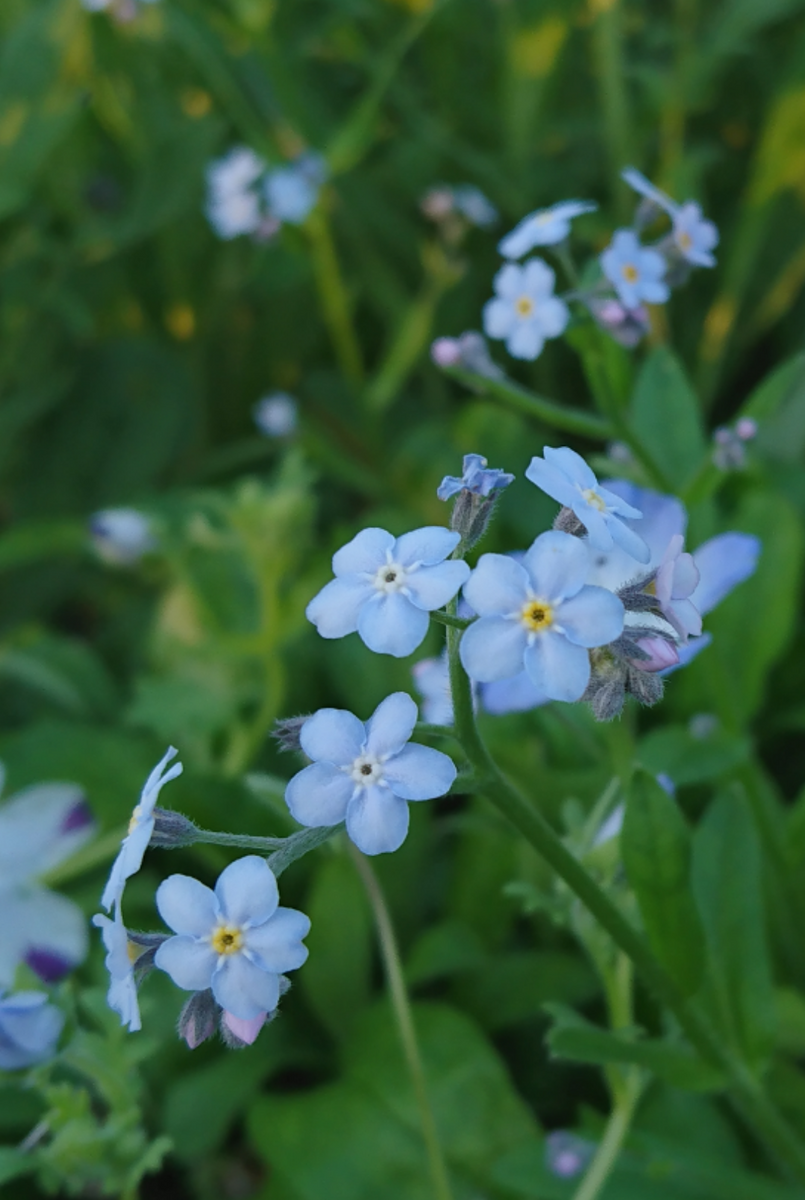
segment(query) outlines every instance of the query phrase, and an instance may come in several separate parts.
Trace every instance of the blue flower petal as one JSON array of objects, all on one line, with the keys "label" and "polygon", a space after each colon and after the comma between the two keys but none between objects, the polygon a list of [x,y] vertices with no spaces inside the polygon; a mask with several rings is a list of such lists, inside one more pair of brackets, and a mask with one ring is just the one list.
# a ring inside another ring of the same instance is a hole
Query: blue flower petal
[{"label": "blue flower petal", "polygon": [[649,548],[639,535],[620,520],[616,519],[608,522],[608,527],[612,540],[640,563],[647,564],[652,556]]},{"label": "blue flower petal", "polygon": [[563,470],[550,464],[542,458],[535,455],[525,473],[527,479],[563,506],[572,507],[579,499],[579,493]]},{"label": "blue flower petal", "polygon": [[431,799],[447,794],[457,775],[456,766],[447,755],[432,748],[415,744],[406,746],[384,765],[384,777],[395,794],[406,800],[418,801]]},{"label": "blue flower petal", "polygon": [[586,586],[576,595],[564,602],[557,613],[557,620],[568,640],[580,646],[590,648],[606,645],[619,637],[624,626],[624,606],[618,597],[605,589],[593,586]]},{"label": "blue flower petal", "polygon": [[260,925],[276,911],[279,901],[279,896],[276,878],[264,859],[256,855],[247,855],[228,865],[218,878],[214,890],[223,918],[237,925]]},{"label": "blue flower petal", "polygon": [[496,339],[503,339],[508,337],[517,319],[514,307],[509,300],[499,297],[494,297],[484,304],[482,312],[482,322],[484,331],[488,337]]},{"label": "blue flower petal", "polygon": [[406,584],[410,602],[424,611],[432,611],[442,607],[452,599],[470,575],[470,568],[465,561],[451,560],[432,566],[423,567],[408,576]]},{"label": "blue flower petal", "polygon": [[240,952],[222,959],[212,979],[212,989],[215,999],[225,1010],[241,1020],[251,1020],[266,1012],[274,1011],[279,1002],[279,974],[264,971]]},{"label": "blue flower petal", "polygon": [[526,553],[523,565],[530,575],[535,592],[542,598],[554,602],[573,596],[584,587],[590,568],[589,554],[580,539],[559,531],[549,531],[539,536]]},{"label": "blue flower petal", "polygon": [[759,539],[751,535],[735,532],[728,532],[712,538],[693,553],[693,559],[700,573],[700,580],[690,599],[702,615],[707,614],[728,595],[731,590],[754,573],[762,546]]},{"label": "blue flower petal", "polygon": [[285,793],[285,800],[292,815],[299,824],[309,827],[330,826],[338,824],[345,819],[348,804],[354,790],[354,783],[343,771],[329,763],[320,762],[304,768],[289,781]]},{"label": "blue flower petal", "polygon": [[354,843],[364,854],[371,855],[396,851],[404,841],[409,827],[409,813],[407,801],[395,796],[388,788],[370,787],[361,789],[350,803],[347,813],[347,833]]},{"label": "blue flower petal", "polygon": [[361,608],[375,594],[371,583],[359,575],[347,575],[330,581],[308,604],[306,610],[307,619],[316,626],[320,636],[330,639],[343,637],[357,630]]},{"label": "blue flower petal", "polygon": [[342,766],[352,762],[360,754],[366,738],[366,731],[363,723],[349,711],[331,708],[319,710],[305,721],[300,732],[300,744],[306,755],[314,761],[323,761]]},{"label": "blue flower petal", "polygon": [[156,897],[157,908],[164,922],[178,934],[199,937],[205,937],[217,920],[217,908],[214,892],[194,878],[180,874],[174,874],[162,882],[157,890]]},{"label": "blue flower petal", "polygon": [[281,906],[268,921],[247,931],[246,938],[246,949],[262,970],[278,974],[301,967],[307,959],[309,951],[301,942],[310,930],[310,920],[303,912]]},{"label": "blue flower petal", "polygon": [[537,689],[524,669],[517,675],[510,679],[496,681],[482,685],[480,690],[482,707],[488,712],[494,715],[501,715],[511,712],[526,711],[545,704],[550,700],[543,692]]},{"label": "blue flower petal", "polygon": [[545,460],[553,467],[563,472],[571,483],[579,488],[597,490],[598,482],[594,473],[582,456],[568,447],[560,447],[556,448],[547,446],[543,449]]},{"label": "blue flower petal", "polygon": [[166,972],[177,986],[185,990],[197,991],[209,988],[218,962],[218,957],[208,943],[183,935],[169,938],[157,948],[154,959],[155,966]]},{"label": "blue flower petal", "polygon": [[519,613],[527,598],[529,579],[526,570],[509,556],[491,553],[481,556],[475,569],[465,584],[463,590],[464,598],[481,617]]},{"label": "blue flower petal", "polygon": [[588,651],[572,644],[560,635],[547,632],[536,639],[527,649],[524,656],[525,668],[536,687],[553,700],[572,702],[580,699],[589,681],[590,669]]},{"label": "blue flower petal", "polygon": [[391,534],[381,528],[371,527],[361,531],[348,543],[336,552],[331,562],[335,576],[364,572],[374,573],[386,560],[386,553],[394,548],[395,539]]},{"label": "blue flower petal", "polygon": [[407,693],[398,692],[387,696],[378,706],[366,726],[366,751],[377,758],[398,754],[410,739],[418,717],[416,702]]},{"label": "blue flower petal", "polygon": [[507,350],[513,357],[527,361],[532,361],[538,357],[544,345],[545,339],[537,320],[533,319],[529,321],[519,321],[511,331],[506,342]]},{"label": "blue flower petal", "polygon": [[479,682],[489,682],[514,676],[522,670],[524,653],[527,643],[527,632],[519,621],[493,616],[480,618],[464,632],[460,645],[461,662],[470,678]]},{"label": "blue flower petal", "polygon": [[28,956],[37,951],[42,955],[61,959],[68,969],[81,963],[86,957],[88,949],[88,936],[86,919],[78,906],[67,897],[42,887],[29,887],[18,898],[17,917],[25,942],[24,954]]},{"label": "blue flower petal", "polygon": [[369,649],[377,653],[385,653],[397,657],[404,657],[412,653],[424,640],[429,628],[429,618],[427,613],[416,607],[400,593],[378,594],[361,609],[358,626],[359,635]]},{"label": "blue flower petal", "polygon": [[456,532],[441,526],[428,526],[406,533],[396,540],[393,552],[393,560],[407,567],[420,563],[426,566],[442,563],[458,544],[461,536]]}]

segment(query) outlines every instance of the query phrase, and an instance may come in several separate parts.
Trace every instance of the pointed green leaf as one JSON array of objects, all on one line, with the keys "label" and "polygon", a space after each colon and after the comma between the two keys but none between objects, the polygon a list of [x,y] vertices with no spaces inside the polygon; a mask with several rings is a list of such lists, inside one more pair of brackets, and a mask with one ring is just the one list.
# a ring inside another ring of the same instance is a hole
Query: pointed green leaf
[{"label": "pointed green leaf", "polygon": [[631,404],[631,422],[633,431],[659,465],[670,482],[679,489],[694,474],[707,450],[698,400],[677,357],[665,347],[657,347],[646,360],[639,374]]}]

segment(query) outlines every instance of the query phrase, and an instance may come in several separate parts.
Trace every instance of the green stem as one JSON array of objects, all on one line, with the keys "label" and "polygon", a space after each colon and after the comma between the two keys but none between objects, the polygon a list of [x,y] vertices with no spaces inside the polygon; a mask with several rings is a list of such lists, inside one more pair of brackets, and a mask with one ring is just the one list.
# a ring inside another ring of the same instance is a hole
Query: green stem
[{"label": "green stem", "polygon": [[437,1200],[453,1200],[448,1175],[428,1094],[426,1081],[394,930],[385,900],[375,873],[365,856],[350,845],[350,851],[369,898],[374,914],[393,1007],[404,1052],[419,1108],[423,1135],[427,1152],[434,1194]]},{"label": "green stem", "polygon": [[324,826],[301,830],[287,838],[282,840],[282,845],[267,858],[268,864],[277,879],[285,869],[298,859],[327,842],[330,838],[345,828],[343,823],[330,827]]},{"label": "green stem", "polygon": [[460,367],[445,368],[445,373],[458,380],[474,390],[500,400],[528,416],[554,428],[595,440],[605,441],[613,437],[613,431],[608,421],[595,414],[565,406],[531,391],[507,379],[491,378]]},{"label": "green stem", "polygon": [[613,193],[621,216],[625,214],[625,190],[620,183],[620,172],[630,161],[629,103],[623,57],[622,16],[619,0],[600,0],[592,31],[593,50],[600,89],[604,126],[604,135],[609,158]]},{"label": "green stem", "polygon": [[470,684],[457,655],[461,632],[452,628],[447,631],[448,652],[455,727],[471,765],[489,781],[482,791],[555,871],[633,964],[657,1000],[674,1014],[685,1035],[704,1060],[723,1070],[731,1080],[730,1100],[751,1127],[794,1178],[805,1185],[805,1145],[768,1099],[750,1071],[721,1043],[707,1019],[687,1001],[640,934],[565,845],[545,819],[503,776],[483,743],[475,721]]},{"label": "green stem", "polygon": [[365,375],[360,348],[352,321],[350,301],[343,280],[333,239],[327,218],[320,208],[309,217],[306,227],[310,240],[317,283],[325,319],[339,364],[346,378],[355,385],[360,385]]},{"label": "green stem", "polygon": [[250,849],[266,854],[281,850],[289,838],[275,838],[202,830],[198,829],[193,838],[193,842]]},{"label": "green stem", "polygon": [[432,610],[430,614],[431,619],[444,626],[456,628],[460,630],[466,629],[477,618],[468,619],[460,618],[448,612],[444,612],[437,610]]},{"label": "green stem", "polygon": [[573,1196],[573,1200],[595,1200],[604,1186],[617,1160],[630,1125],[642,1088],[642,1073],[640,1068],[631,1068],[625,1072],[624,1085],[611,1113],[602,1139],[582,1181]]}]

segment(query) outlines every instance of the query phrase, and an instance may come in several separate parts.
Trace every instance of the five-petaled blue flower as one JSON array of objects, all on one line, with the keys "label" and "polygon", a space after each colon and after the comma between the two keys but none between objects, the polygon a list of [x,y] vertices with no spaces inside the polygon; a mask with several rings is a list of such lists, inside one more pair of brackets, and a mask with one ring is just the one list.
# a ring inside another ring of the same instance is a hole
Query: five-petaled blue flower
[{"label": "five-petaled blue flower", "polygon": [[47,995],[37,992],[21,992],[6,997],[0,991],[0,1069],[5,1070],[21,1069],[43,1061],[53,1056],[64,1022],[63,1014],[53,1005],[49,1003]]},{"label": "five-petaled blue flower", "polygon": [[380,528],[365,529],[334,555],[332,565],[336,578],[326,585],[307,606],[306,615],[324,638],[339,638],[356,631],[370,650],[398,657],[408,656],[422,643],[428,630],[430,611],[440,608],[453,598],[469,574],[469,567],[461,560],[444,561],[460,541],[459,533],[440,527],[425,527],[397,538]]},{"label": "five-petaled blue flower", "polygon": [[131,1033],[141,1030],[141,1022],[134,971],[134,962],[131,955],[128,934],[119,907],[113,920],[99,913],[92,918],[92,923],[100,929],[107,954],[105,963],[111,979],[106,999],[109,1007],[121,1016],[121,1024],[127,1027]]},{"label": "five-petaled blue flower", "polygon": [[302,224],[315,206],[321,186],[327,178],[327,166],[323,156],[311,152],[302,155],[292,163],[270,171],[265,179],[264,190],[269,212],[276,220],[296,225]]},{"label": "five-petaled blue flower", "polygon": [[417,706],[409,695],[399,692],[386,697],[365,724],[347,710],[320,709],[303,724],[300,735],[301,748],[314,761],[290,780],[284,797],[293,816],[300,824],[308,826],[333,826],[345,820],[348,835],[359,849],[370,855],[397,850],[407,835],[409,820],[408,801],[433,799],[447,793],[457,774],[451,758],[436,749],[408,743],[417,720]]},{"label": "five-petaled blue flower", "polygon": [[649,550],[645,543],[621,518],[640,519],[641,513],[616,494],[600,486],[594,473],[581,456],[567,447],[557,448],[544,447],[544,460],[535,455],[525,473],[527,478],[547,494],[572,511],[587,529],[590,544],[593,548],[608,552],[614,542],[639,562],[649,562]]},{"label": "five-petaled blue flower", "polygon": [[711,252],[719,242],[718,230],[714,223],[704,217],[700,205],[693,201],[687,201],[680,205],[675,203],[669,196],[653,185],[635,168],[629,167],[622,170],[622,177],[635,191],[654,202],[671,217],[673,228],[673,239],[682,257],[692,264],[705,267],[714,267],[717,261]]},{"label": "five-petaled blue flower", "polygon": [[603,588],[585,586],[589,570],[589,553],[580,539],[558,531],[550,531],[537,538],[520,563],[505,555],[484,554],[463,591],[480,618],[465,630],[460,645],[460,658],[469,677],[484,683],[514,677],[525,669],[537,689],[550,699],[571,702],[581,698],[590,679],[589,649],[614,641],[623,630],[624,610],[619,598]]},{"label": "five-petaled blue flower", "polygon": [[562,241],[570,234],[570,222],[574,217],[596,210],[598,206],[593,202],[569,200],[560,202],[548,208],[536,211],[521,220],[515,228],[499,242],[498,249],[502,256],[511,259],[520,258],[535,247],[553,245]]},{"label": "five-petaled blue flower", "polygon": [[445,501],[463,490],[485,497],[495,490],[503,490],[514,481],[515,476],[499,469],[488,468],[487,459],[477,454],[466,454],[463,459],[463,477],[445,477],[437,490],[437,497]]},{"label": "five-petaled blue flower", "polygon": [[666,262],[663,256],[657,250],[643,247],[632,230],[622,229],[615,232],[610,244],[600,257],[603,273],[612,284],[619,298],[627,309],[636,309],[642,302],[661,303],[667,300],[670,293],[668,285],[664,281]]},{"label": "five-petaled blue flower", "polygon": [[139,870],[154,827],[154,811],[162,786],[182,773],[182,766],[179,762],[167,769],[167,765],[179,752],[171,746],[163,758],[150,774],[143,788],[140,799],[131,816],[127,835],[124,839],[114,863],[100,902],[108,913],[114,904],[120,905],[126,881]]},{"label": "five-petaled blue flower", "polygon": [[311,929],[308,916],[296,910],[280,907],[277,881],[265,860],[253,854],[232,862],[221,874],[213,891],[190,876],[172,875],[157,890],[157,906],[164,921],[178,936],[170,937],[157,948],[154,961],[182,990],[201,991],[211,988],[215,1001],[237,1018],[248,1022],[276,1008],[280,997],[280,976],[303,965],[309,953],[301,941]]},{"label": "five-petaled blue flower", "polygon": [[489,337],[504,340],[508,351],[514,357],[527,360],[537,359],[546,339],[560,336],[568,324],[570,313],[565,302],[554,296],[555,274],[542,260],[534,258],[522,265],[507,264],[499,270],[494,279],[495,296],[485,304],[483,312],[484,330]]}]

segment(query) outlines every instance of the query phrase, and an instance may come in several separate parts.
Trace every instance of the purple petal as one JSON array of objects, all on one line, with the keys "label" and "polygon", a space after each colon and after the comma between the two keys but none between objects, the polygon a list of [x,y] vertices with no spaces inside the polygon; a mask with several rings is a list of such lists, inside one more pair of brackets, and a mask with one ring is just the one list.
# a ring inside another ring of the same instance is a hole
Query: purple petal
[{"label": "purple petal", "polygon": [[188,936],[175,936],[162,943],[155,952],[154,962],[156,967],[166,972],[177,986],[185,990],[197,991],[209,988],[219,958],[208,944]]},{"label": "purple petal", "polygon": [[215,894],[223,916],[229,921],[237,925],[260,925],[276,911],[279,901],[279,896],[276,878],[264,859],[256,855],[246,855],[226,867],[219,877],[215,887]]},{"label": "purple petal", "polygon": [[553,700],[572,702],[580,699],[589,681],[590,671],[589,657],[586,650],[569,642],[562,636],[548,632],[535,639],[525,652],[525,667],[535,686]]},{"label": "purple petal", "polygon": [[460,644],[460,658],[465,670],[471,679],[481,682],[489,682],[518,675],[523,667],[523,657],[527,642],[527,632],[519,621],[492,616],[481,618],[464,632]]},{"label": "purple petal", "polygon": [[586,586],[576,595],[562,604],[557,613],[557,621],[567,638],[576,645],[592,648],[608,644],[620,636],[624,622],[624,608],[620,599],[612,593],[600,587]]},{"label": "purple petal", "polygon": [[415,744],[406,746],[384,765],[384,777],[395,794],[406,800],[428,800],[444,795],[448,792],[456,777],[456,767],[447,755],[432,748]]},{"label": "purple petal", "polygon": [[[67,961],[71,966],[75,966],[84,960],[88,951],[88,935],[86,919],[77,905],[65,896],[41,887],[31,887],[20,894],[16,908],[16,919],[20,924],[20,931],[25,941],[25,954],[33,951]],[[10,919],[6,915],[6,903],[4,899],[3,903],[4,919]]]},{"label": "purple petal", "polygon": [[394,539],[391,534],[381,528],[367,528],[358,533],[350,542],[336,552],[332,560],[333,573],[337,576],[365,572],[374,573],[387,559],[387,553],[394,547]]},{"label": "purple petal", "polygon": [[420,563],[427,567],[443,562],[460,542],[460,534],[442,526],[429,526],[407,533],[397,539],[393,552],[393,560],[407,567]]},{"label": "purple petal", "polygon": [[526,601],[529,581],[527,571],[509,556],[497,554],[483,554],[464,587],[463,594],[466,600],[481,617],[519,612]]},{"label": "purple petal", "polygon": [[279,977],[276,973],[263,971],[243,954],[235,954],[223,959],[212,980],[212,989],[215,999],[225,1010],[241,1020],[254,1020],[262,1013],[274,1011],[279,1002]]},{"label": "purple petal", "polygon": [[285,793],[285,800],[292,815],[299,824],[309,827],[330,826],[338,824],[345,819],[348,804],[354,789],[354,783],[343,771],[329,763],[320,762],[304,768],[289,781]]},{"label": "purple petal", "polygon": [[329,582],[307,605],[306,612],[307,619],[316,626],[320,636],[330,639],[343,637],[357,630],[362,607],[371,599],[375,592],[371,584],[361,577],[353,575],[335,579]]},{"label": "purple petal", "polygon": [[574,595],[582,589],[589,573],[590,561],[587,549],[580,539],[559,531],[549,531],[539,536],[526,553],[524,565],[530,576],[534,590],[541,597],[554,603]]},{"label": "purple petal", "polygon": [[301,941],[310,931],[310,920],[303,912],[281,906],[267,922],[248,930],[246,937],[246,950],[263,970],[278,974],[301,967],[308,957],[308,951]]},{"label": "purple petal", "polygon": [[399,692],[390,695],[381,702],[367,724],[366,751],[376,757],[398,754],[409,740],[417,720],[418,712],[416,704],[407,693]]},{"label": "purple petal", "polygon": [[429,628],[429,618],[427,613],[416,607],[401,593],[377,594],[361,609],[358,625],[359,635],[367,647],[377,653],[385,653],[397,657],[404,657],[412,653],[423,641]]},{"label": "purple petal", "polygon": [[53,951],[41,948],[32,947],[25,955],[24,962],[45,984],[53,984],[60,981],[75,967],[76,963]]},{"label": "purple petal", "polygon": [[424,567],[409,575],[406,581],[410,602],[425,612],[440,608],[451,600],[470,575],[470,568],[465,561],[451,560],[434,566]]},{"label": "purple petal", "polygon": [[300,744],[306,755],[314,761],[323,761],[343,766],[352,762],[361,754],[366,738],[365,725],[350,711],[330,708],[319,710],[304,722],[300,732]]},{"label": "purple petal", "polygon": [[156,894],[156,904],[163,921],[178,934],[202,938],[208,935],[218,919],[214,892],[194,878],[180,874],[174,874],[160,884]]},{"label": "purple petal", "polygon": [[409,823],[408,802],[396,796],[388,788],[370,787],[360,789],[349,805],[347,813],[347,832],[354,844],[365,854],[372,855],[396,851],[402,844],[407,834]]}]

